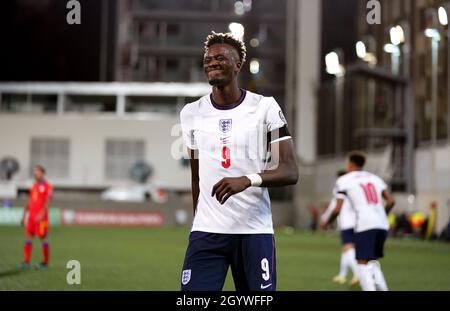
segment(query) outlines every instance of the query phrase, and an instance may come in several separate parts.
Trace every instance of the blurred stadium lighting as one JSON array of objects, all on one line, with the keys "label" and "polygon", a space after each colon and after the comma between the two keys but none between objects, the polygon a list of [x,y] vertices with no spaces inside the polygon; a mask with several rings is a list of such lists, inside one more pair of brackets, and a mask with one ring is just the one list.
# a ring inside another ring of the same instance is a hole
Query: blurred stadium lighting
[{"label": "blurred stadium lighting", "polygon": [[325,56],[326,68],[327,73],[334,75],[338,77],[343,76],[345,72],[345,70],[341,63],[340,64],[339,56],[337,52],[334,51],[329,53]]},{"label": "blurred stadium lighting", "polygon": [[405,37],[403,28],[400,26],[398,25],[391,28],[389,34],[390,32],[390,39],[392,44],[396,45],[400,45],[400,44],[405,42]]},{"label": "blurred stadium lighting", "polygon": [[[447,77],[450,73],[450,61],[448,61],[450,58],[450,27],[448,24],[448,15],[450,11],[450,2],[445,2],[445,4],[438,9],[438,19],[440,24],[444,26],[448,26],[446,30],[446,36],[447,38],[446,42],[447,56]],[[450,142],[450,79],[447,79],[447,134],[448,139]]]},{"label": "blurred stadium lighting", "polygon": [[424,32],[425,36],[434,40],[439,41],[441,40],[441,36],[438,30],[433,28],[426,28]]},{"label": "blurred stadium lighting", "polygon": [[342,141],[340,133],[342,132],[342,110],[344,98],[344,85],[345,69],[341,62],[343,59],[343,55],[341,50],[336,50],[329,53],[325,56],[326,72],[330,74],[335,75],[336,80],[334,84],[335,88],[335,94],[336,98],[335,105],[335,148],[337,152],[341,152],[342,148]]},{"label": "blurred stadium lighting", "polygon": [[391,54],[391,67],[392,73],[397,74],[399,73],[399,66],[400,64],[399,59],[401,54],[401,50],[400,49],[397,45],[390,43],[384,45],[384,51],[387,53]]},{"label": "blurred stadium lighting", "polygon": [[377,63],[377,58],[374,52],[376,51],[376,44],[374,41],[373,37],[367,36],[366,35],[363,39],[357,42],[355,47],[357,56],[362,60],[367,63],[371,66],[375,66]]},{"label": "blurred stadium lighting", "polygon": [[447,12],[445,8],[441,6],[438,10],[438,18],[441,25],[446,26],[448,25],[448,16]]},{"label": "blurred stadium lighting", "polygon": [[400,49],[396,45],[388,43],[384,45],[384,51],[387,53],[397,55],[399,56],[400,54]]},{"label": "blurred stadium lighting", "polygon": [[256,59],[252,59],[250,62],[250,72],[253,74],[258,74],[260,70],[260,62]]},{"label": "blurred stadium lighting", "polygon": [[254,48],[258,47],[260,43],[258,39],[256,38],[252,38],[249,43],[250,43],[250,46]]},{"label": "blurred stadium lighting", "polygon": [[[425,13],[428,18],[431,18],[432,23],[424,32],[425,36],[431,39],[431,141],[432,151],[434,155],[436,152],[437,130],[438,115],[438,95],[439,63],[439,41],[441,40],[441,36],[438,29],[438,19],[439,21],[438,12],[433,8],[428,8]],[[431,185],[434,189],[436,186],[436,174],[432,175]],[[432,161],[432,170],[436,172],[436,161]]]},{"label": "blurred stadium lighting", "polygon": [[233,36],[241,40],[243,39],[244,35],[244,27],[242,24],[233,22],[229,24],[229,29]]},{"label": "blurred stadium lighting", "polygon": [[367,53],[365,44],[361,41],[358,41],[356,44],[356,52],[357,56],[361,59],[364,59],[366,57]]},{"label": "blurred stadium lighting", "polygon": [[235,14],[238,15],[243,15],[245,12],[244,3],[241,1],[236,1],[234,5]]},{"label": "blurred stadium lighting", "polygon": [[251,11],[252,7],[252,0],[243,0],[244,9],[246,12]]}]

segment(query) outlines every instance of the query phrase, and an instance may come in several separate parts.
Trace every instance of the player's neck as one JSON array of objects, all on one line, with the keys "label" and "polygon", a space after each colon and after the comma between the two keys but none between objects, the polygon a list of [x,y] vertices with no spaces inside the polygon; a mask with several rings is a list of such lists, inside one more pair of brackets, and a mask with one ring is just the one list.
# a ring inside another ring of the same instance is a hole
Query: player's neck
[{"label": "player's neck", "polygon": [[351,170],[350,168],[348,172],[354,172],[363,171],[363,168],[352,168]]},{"label": "player's neck", "polygon": [[236,81],[233,82],[225,86],[213,87],[212,95],[213,101],[214,99],[214,104],[221,106],[224,106],[231,105],[239,100],[242,94],[242,92],[237,85]]}]

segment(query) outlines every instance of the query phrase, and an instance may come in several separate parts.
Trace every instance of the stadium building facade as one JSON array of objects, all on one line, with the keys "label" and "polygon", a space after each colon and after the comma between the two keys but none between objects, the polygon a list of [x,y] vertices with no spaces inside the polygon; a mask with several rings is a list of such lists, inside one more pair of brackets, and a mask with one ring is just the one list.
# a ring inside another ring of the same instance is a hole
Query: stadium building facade
[{"label": "stadium building facade", "polygon": [[383,176],[396,192],[398,204],[394,211],[398,213],[419,210],[429,214],[431,203],[436,200],[438,208],[436,229],[439,233],[449,220],[450,200],[450,138],[449,55],[450,51],[448,26],[441,23],[444,13],[450,14],[445,2],[423,0],[419,1],[398,0],[394,1],[381,1],[381,24],[369,24],[367,18],[366,1],[359,1],[357,21],[359,48],[356,52],[360,58],[356,63],[344,64],[345,76],[321,84],[318,100],[318,123],[317,157],[311,179],[316,197],[310,200],[327,202],[337,166],[343,167],[345,153],[354,149],[364,149],[369,155],[368,169]]}]

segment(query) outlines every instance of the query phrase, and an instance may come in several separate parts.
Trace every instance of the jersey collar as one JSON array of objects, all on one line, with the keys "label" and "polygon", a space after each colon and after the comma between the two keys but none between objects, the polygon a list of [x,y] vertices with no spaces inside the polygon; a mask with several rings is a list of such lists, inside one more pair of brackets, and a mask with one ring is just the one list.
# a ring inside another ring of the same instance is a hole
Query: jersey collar
[{"label": "jersey collar", "polygon": [[246,90],[243,89],[239,89],[241,90],[241,95],[239,99],[234,103],[227,105],[218,105],[214,102],[213,97],[211,92],[210,96],[210,100],[213,107],[219,110],[228,110],[233,109],[240,105],[244,100],[246,96]]}]

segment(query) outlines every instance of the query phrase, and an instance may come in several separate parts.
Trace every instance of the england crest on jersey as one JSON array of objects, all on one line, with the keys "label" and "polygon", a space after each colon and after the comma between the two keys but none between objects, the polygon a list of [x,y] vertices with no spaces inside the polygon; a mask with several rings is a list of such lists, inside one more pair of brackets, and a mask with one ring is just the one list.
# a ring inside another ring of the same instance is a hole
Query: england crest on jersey
[{"label": "england crest on jersey", "polygon": [[183,270],[182,275],[182,284],[184,285],[188,284],[191,278],[191,269],[186,269],[188,270]]},{"label": "england crest on jersey", "polygon": [[222,133],[228,133],[232,128],[232,119],[221,119],[219,122],[219,126]]}]

